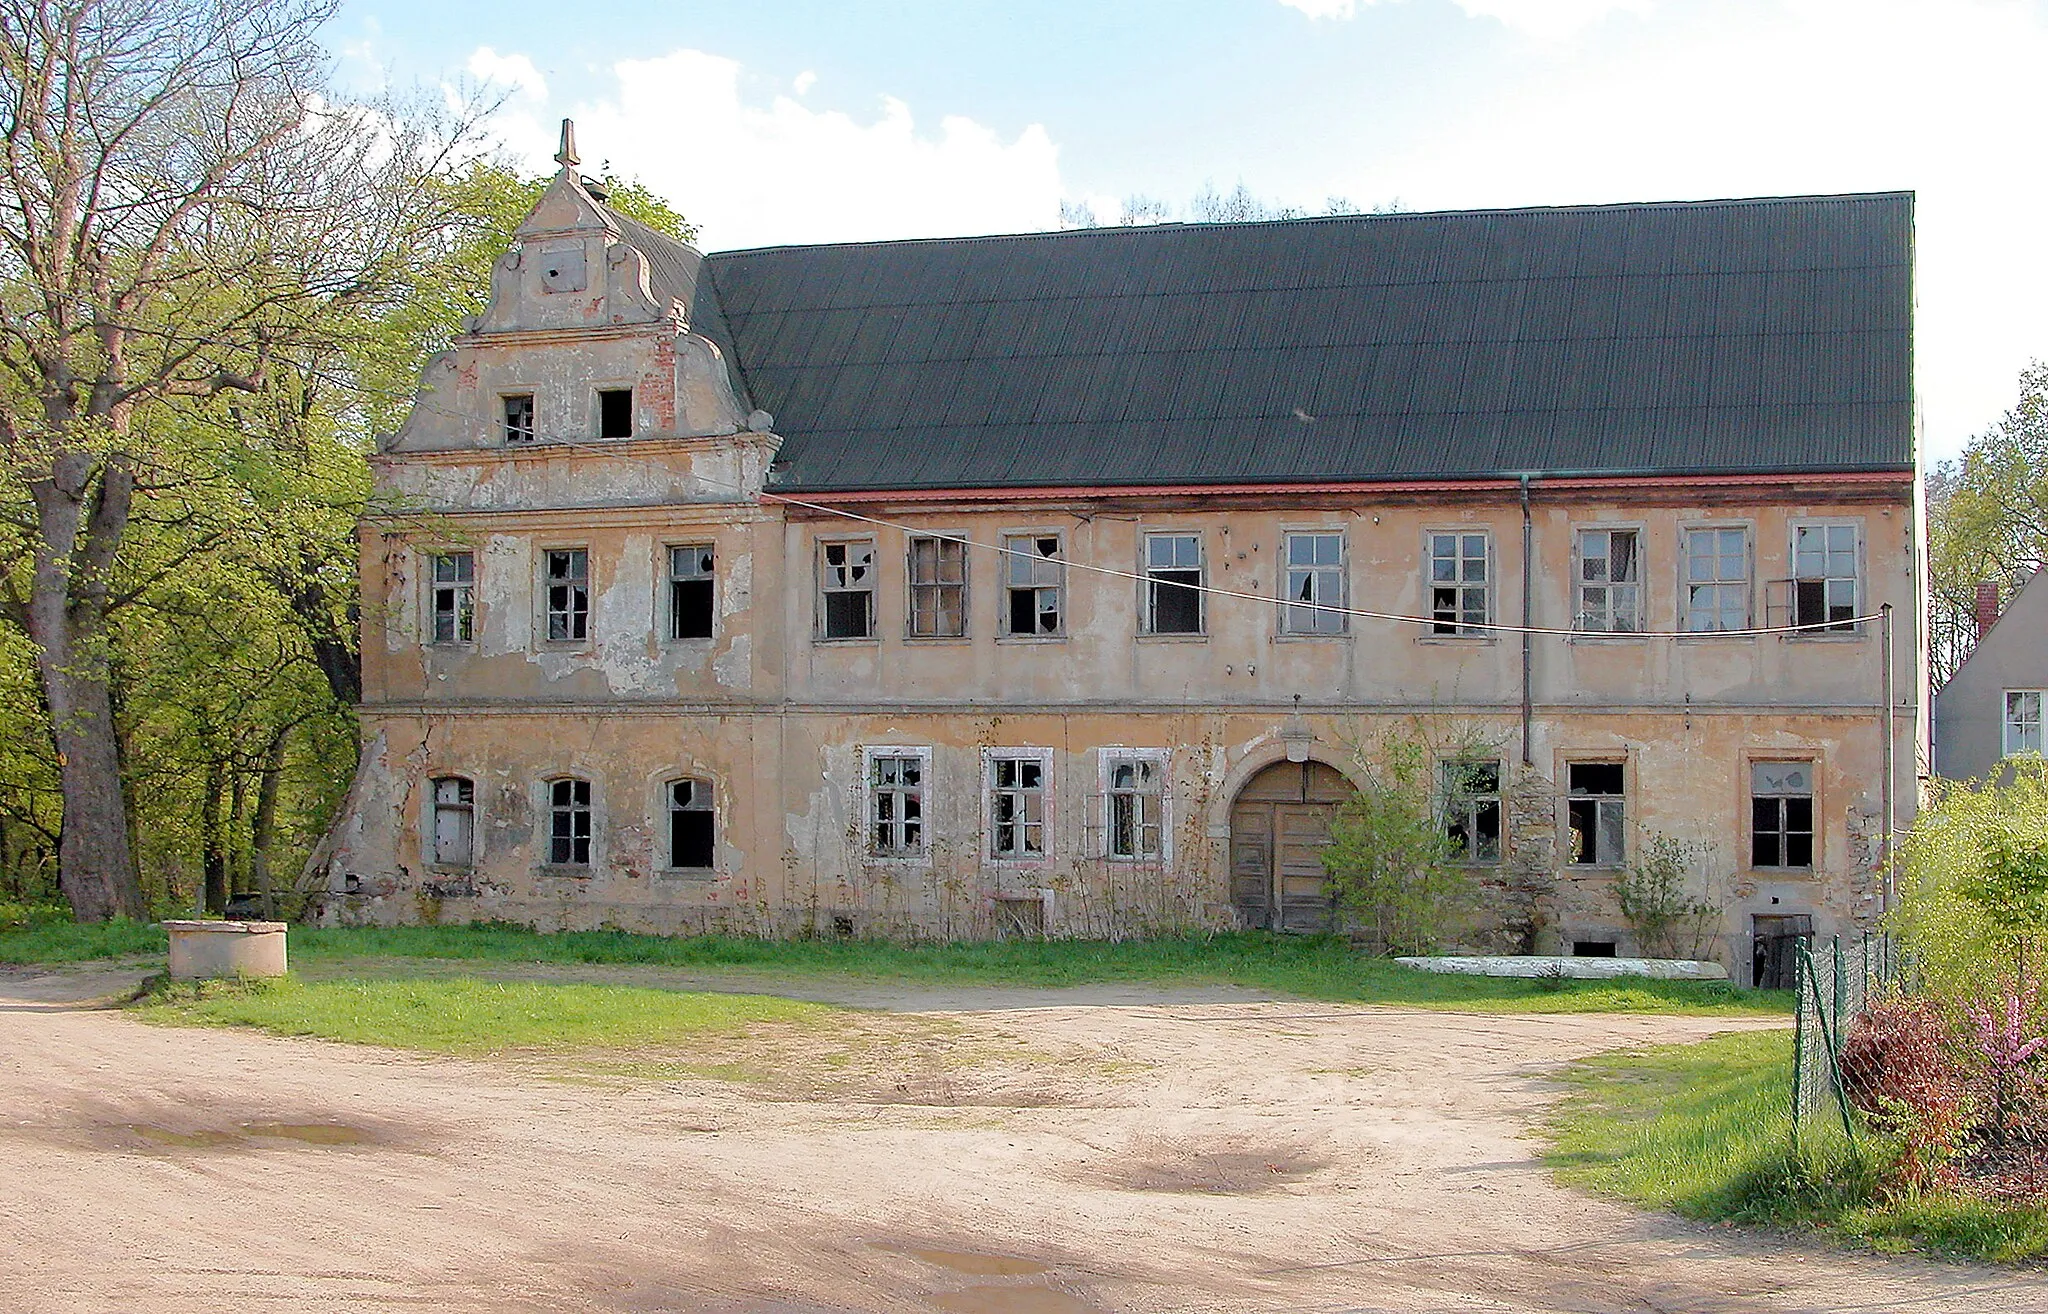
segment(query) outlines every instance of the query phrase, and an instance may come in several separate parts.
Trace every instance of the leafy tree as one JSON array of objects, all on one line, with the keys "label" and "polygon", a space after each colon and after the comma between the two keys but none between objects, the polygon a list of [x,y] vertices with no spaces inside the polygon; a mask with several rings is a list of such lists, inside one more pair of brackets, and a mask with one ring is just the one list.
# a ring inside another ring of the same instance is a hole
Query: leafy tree
[{"label": "leafy tree", "polygon": [[1722,918],[1718,904],[1693,895],[1689,885],[1689,873],[1702,866],[1711,848],[1652,832],[1638,847],[1638,858],[1621,875],[1614,890],[1618,910],[1633,932],[1641,950],[1647,957],[1697,959]]},{"label": "leafy tree", "polygon": [[2009,595],[2048,560],[2048,364],[2037,362],[2020,377],[2020,400],[1994,428],[1972,440],[1959,460],[1943,464],[1930,473],[1927,481],[1930,655],[1935,685],[1943,684],[1976,641],[1975,604],[1978,583],[1995,580]]},{"label": "leafy tree", "polygon": [[2048,931],[2048,761],[2022,759],[2012,763],[2004,781],[1937,782],[1932,806],[1923,810],[1901,848],[1904,871],[1900,902],[1888,921],[1916,968],[1934,991],[1965,998],[2002,971],[2014,971],[2023,981]]},{"label": "leafy tree", "polygon": [[1432,744],[1420,726],[1384,731],[1375,742],[1354,746],[1359,788],[1331,819],[1331,842],[1321,857],[1340,910],[1372,952],[1389,955],[1427,952],[1438,947],[1469,914],[1477,894],[1445,823],[1446,810],[1469,785],[1454,768],[1442,783],[1435,772],[1440,760],[1453,764],[1478,753],[1460,750],[1445,751]]}]

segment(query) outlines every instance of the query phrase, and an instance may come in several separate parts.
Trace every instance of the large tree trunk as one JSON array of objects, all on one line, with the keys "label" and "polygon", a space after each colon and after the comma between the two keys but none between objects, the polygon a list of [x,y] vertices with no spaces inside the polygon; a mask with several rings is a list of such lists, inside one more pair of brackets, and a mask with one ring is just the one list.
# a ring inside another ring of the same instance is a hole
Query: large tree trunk
[{"label": "large tree trunk", "polygon": [[33,584],[25,617],[50,715],[64,815],[59,856],[59,884],[80,921],[139,918],[146,914],[131,847],[105,644],[111,639],[105,630],[109,572],[128,520],[133,478],[119,458],[107,459],[95,481],[83,456],[65,452],[55,459],[50,477],[32,481],[40,531]]},{"label": "large tree trunk", "polygon": [[271,852],[275,842],[276,805],[289,731],[288,727],[279,731],[269,745],[262,765],[259,791],[254,816],[252,840],[252,876],[255,887],[262,897],[264,916],[269,919],[277,918],[277,905],[271,871]]},{"label": "large tree trunk", "polygon": [[131,850],[112,710],[105,679],[62,666],[45,645],[38,657],[51,710],[64,814],[59,855],[59,884],[79,921],[144,917],[145,910]]},{"label": "large tree trunk", "polygon": [[201,802],[201,903],[205,910],[217,915],[224,912],[229,894],[226,854],[222,834],[220,801],[225,785],[225,773],[220,758],[214,757],[208,761]]}]

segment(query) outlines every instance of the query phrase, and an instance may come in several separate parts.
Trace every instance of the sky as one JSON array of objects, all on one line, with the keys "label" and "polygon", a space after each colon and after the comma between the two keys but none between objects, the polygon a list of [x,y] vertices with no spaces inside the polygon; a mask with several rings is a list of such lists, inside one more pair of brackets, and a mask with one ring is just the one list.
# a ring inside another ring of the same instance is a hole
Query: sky
[{"label": "sky", "polygon": [[1917,372],[1927,460],[1950,459],[2017,401],[2019,372],[2048,353],[2048,0],[1010,0],[672,0],[403,4],[390,0],[345,0],[326,35],[345,86],[495,104],[492,140],[531,171],[552,170],[560,118],[574,117],[586,173],[609,168],[653,187],[700,227],[703,249],[1038,230],[1059,227],[1062,203],[1084,203],[1110,223],[1132,195],[1183,205],[1202,190],[1244,186],[1266,203],[1320,213],[1331,201],[1426,210],[1902,190],[1916,191]]}]

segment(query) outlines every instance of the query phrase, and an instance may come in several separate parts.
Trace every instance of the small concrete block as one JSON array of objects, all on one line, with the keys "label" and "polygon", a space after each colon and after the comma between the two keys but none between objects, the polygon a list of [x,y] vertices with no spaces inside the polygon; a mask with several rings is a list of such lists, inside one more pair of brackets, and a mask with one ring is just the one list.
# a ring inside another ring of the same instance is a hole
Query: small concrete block
[{"label": "small concrete block", "polygon": [[1689,980],[1728,980],[1727,970],[1721,963],[1708,961],[1533,955],[1497,956],[1459,956],[1399,957],[1394,960],[1404,966],[1430,972],[1516,978],[1563,977],[1573,979],[1610,979],[1633,976],[1660,979]]},{"label": "small concrete block", "polygon": [[162,923],[169,936],[169,974],[177,979],[282,977],[287,971],[286,922],[255,921],[171,920]]}]

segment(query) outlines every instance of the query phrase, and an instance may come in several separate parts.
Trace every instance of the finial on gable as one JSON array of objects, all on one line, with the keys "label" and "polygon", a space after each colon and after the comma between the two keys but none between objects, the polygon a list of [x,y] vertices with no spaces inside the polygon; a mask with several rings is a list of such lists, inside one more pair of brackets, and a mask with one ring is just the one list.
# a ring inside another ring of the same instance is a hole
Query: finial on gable
[{"label": "finial on gable", "polygon": [[554,159],[566,168],[580,164],[580,157],[576,149],[573,120],[564,117],[561,128],[561,146]]}]

